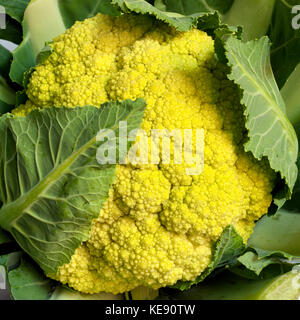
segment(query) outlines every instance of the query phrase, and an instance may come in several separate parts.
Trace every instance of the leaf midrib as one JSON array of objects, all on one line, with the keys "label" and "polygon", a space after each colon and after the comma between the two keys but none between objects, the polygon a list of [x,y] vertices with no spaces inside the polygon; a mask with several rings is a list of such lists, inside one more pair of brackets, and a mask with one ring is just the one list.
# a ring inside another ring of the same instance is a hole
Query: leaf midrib
[{"label": "leaf midrib", "polygon": [[[277,114],[278,118],[282,120],[283,119],[287,118],[286,116],[280,108],[275,100],[270,96],[266,92],[257,82],[243,66],[239,61],[233,51],[227,49],[230,53],[234,59],[236,64],[250,80],[257,89],[257,91],[261,93],[265,99],[269,102],[269,104],[273,105],[273,108],[270,109]],[[296,139],[295,134],[293,129],[290,124],[289,126],[289,121],[281,121],[281,123],[284,127],[290,134],[289,136],[293,136],[293,139]]]},{"label": "leaf midrib", "polygon": [[10,232],[15,222],[23,213],[27,208],[31,206],[34,201],[46,190],[64,174],[68,171],[70,167],[80,155],[92,145],[96,142],[96,137],[93,138],[77,150],[77,151],[67,158],[59,165],[53,168],[48,174],[45,178],[40,181],[31,189],[26,193],[14,201],[4,205],[3,206],[0,211],[0,226]]},{"label": "leaf midrib", "polygon": [[[4,205],[3,206],[0,211],[0,226],[4,229],[11,232],[11,230],[16,222],[31,205],[48,189],[64,174],[68,172],[68,171],[71,166],[83,152],[90,148],[94,144],[96,143],[96,136],[95,136],[87,142],[74,153],[65,159],[60,165],[56,166],[49,172],[47,176],[40,181],[32,188],[23,195],[16,200]],[[117,130],[118,122],[109,129],[113,130]],[[129,112],[124,121],[132,114]]]}]

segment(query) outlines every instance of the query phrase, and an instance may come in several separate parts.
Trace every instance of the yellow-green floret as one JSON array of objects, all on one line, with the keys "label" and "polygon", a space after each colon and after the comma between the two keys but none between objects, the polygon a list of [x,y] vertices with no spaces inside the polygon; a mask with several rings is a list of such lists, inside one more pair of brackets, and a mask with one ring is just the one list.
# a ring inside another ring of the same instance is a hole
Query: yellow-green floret
[{"label": "yellow-green floret", "polygon": [[256,161],[250,153],[244,153],[243,144],[247,138],[239,92],[233,83],[226,78],[226,68],[217,62],[214,56],[214,40],[204,32],[195,29],[181,33],[170,27],[146,17],[131,16],[112,17],[100,14],[75,25],[53,41],[51,55],[43,65],[37,67],[30,80],[27,92],[30,101],[14,110],[15,115],[24,115],[34,109],[49,106],[65,106],[69,107],[91,105],[98,106],[106,101],[143,98],[147,101],[142,127],[149,135],[151,129],[204,129],[204,171],[199,175],[188,175],[186,171],[187,164],[161,164],[138,164],[118,165],[115,183],[110,191],[110,196],[92,227],[90,239],[77,249],[69,264],[60,267],[58,274],[50,276],[82,292],[93,293],[104,291],[115,293],[125,292],[139,286],[158,288],[173,284],[180,280],[194,280],[210,264],[213,245],[227,226],[233,225],[246,241],[252,231],[255,221],[268,211],[272,198],[271,194],[275,178],[266,161]]}]

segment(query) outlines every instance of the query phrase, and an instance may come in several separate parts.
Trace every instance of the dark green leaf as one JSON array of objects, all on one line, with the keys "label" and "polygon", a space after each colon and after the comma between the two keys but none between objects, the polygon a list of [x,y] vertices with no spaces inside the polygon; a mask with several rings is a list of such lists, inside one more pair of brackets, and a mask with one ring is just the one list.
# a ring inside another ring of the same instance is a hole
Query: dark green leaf
[{"label": "dark green leaf", "polygon": [[1,39],[13,42],[13,43],[18,44],[22,41],[22,29],[20,24],[11,18],[7,15],[6,16],[6,28],[4,29],[0,29],[0,39]]},{"label": "dark green leaf", "polygon": [[[48,58],[51,54],[52,52],[51,47],[47,45],[48,46],[46,46],[41,50],[37,56],[36,61],[36,65],[43,64]],[[24,87],[26,88],[25,85]]]},{"label": "dark green leaf", "polygon": [[0,245],[10,242],[11,242],[11,239],[8,233],[2,229],[0,227]]},{"label": "dark green leaf", "polygon": [[19,266],[8,273],[8,280],[10,288],[11,295],[14,300],[45,300],[49,297],[53,287],[54,283],[51,279],[45,277],[41,269],[27,257],[25,255],[21,258],[21,262]]},{"label": "dark green leaf", "polygon": [[[300,92],[299,88],[300,74],[300,62],[299,62],[295,69],[289,76],[284,85],[280,91],[285,102],[286,106],[287,115],[289,119],[294,126],[300,124]],[[300,136],[298,133],[298,141]]]},{"label": "dark green leaf", "polygon": [[[298,175],[295,186],[294,186],[292,198],[285,203],[284,208],[285,210],[296,213],[300,214],[300,171],[298,171]],[[300,123],[295,127],[297,134],[298,132],[298,140],[300,141],[299,139],[300,135],[299,136],[300,128]],[[300,168],[300,157],[299,155],[297,163],[297,167]]]},{"label": "dark green leaf", "polygon": [[14,90],[10,87],[5,79],[0,75],[0,115],[5,113],[11,111],[16,102],[16,95]]},{"label": "dark green leaf", "polygon": [[178,13],[161,11],[156,7],[144,0],[112,0],[112,3],[119,6],[123,12],[132,12],[144,14],[148,14],[152,15],[157,19],[165,22],[174,27],[180,31],[189,31],[192,27],[197,25],[198,18],[202,16],[207,15],[207,11],[204,12],[194,13],[190,15],[185,15]]},{"label": "dark green leaf", "polygon": [[[0,115],[4,114],[11,111],[12,110],[14,106],[6,103],[2,101],[1,102],[1,97],[0,99]],[[0,91],[1,89],[1,84],[0,86]]]},{"label": "dark green leaf", "polygon": [[10,66],[12,58],[12,56],[10,52],[5,48],[1,45],[0,46],[0,75],[5,78],[8,79],[9,75]]},{"label": "dark green leaf", "polygon": [[165,11],[176,12],[185,15],[190,15],[194,13],[201,12],[210,12],[216,10],[223,14],[227,12],[231,7],[234,0],[188,0],[190,1],[182,0],[163,0]]},{"label": "dark green leaf", "polygon": [[71,27],[75,21],[81,21],[87,18],[93,17],[99,12],[110,15],[115,16],[120,15],[120,11],[116,7],[112,5],[110,0],[97,0],[99,1],[91,0],[84,0],[86,1],[78,0],[64,0],[59,2],[59,8],[64,24],[67,28]]},{"label": "dark green leaf", "polygon": [[25,103],[28,99],[27,95],[25,91],[26,90],[21,90],[23,91],[17,91],[16,94],[16,107],[20,105]]},{"label": "dark green leaf", "polygon": [[7,14],[14,19],[21,23],[23,18],[24,12],[26,7],[30,1],[31,0],[0,0],[0,5],[4,7],[6,11]]},{"label": "dark green leaf", "polygon": [[4,266],[8,272],[17,267],[20,263],[20,259],[23,254],[19,251],[20,252],[16,252],[0,256],[0,265]]},{"label": "dark green leaf", "polygon": [[240,39],[242,34],[242,30],[241,27],[230,27],[227,25],[221,24],[217,27],[215,27],[213,32],[214,36],[214,42],[215,52],[217,56],[219,61],[225,64],[229,63],[226,57],[226,50],[224,46],[224,43],[229,37],[234,36]]},{"label": "dark green leaf", "polygon": [[272,43],[271,50],[271,62],[275,77],[279,88],[283,87],[284,83],[300,61],[300,29],[294,29],[292,25],[292,20],[295,16],[291,10],[292,6],[300,4],[298,0],[289,0],[287,1],[276,1],[270,29],[268,35]]}]

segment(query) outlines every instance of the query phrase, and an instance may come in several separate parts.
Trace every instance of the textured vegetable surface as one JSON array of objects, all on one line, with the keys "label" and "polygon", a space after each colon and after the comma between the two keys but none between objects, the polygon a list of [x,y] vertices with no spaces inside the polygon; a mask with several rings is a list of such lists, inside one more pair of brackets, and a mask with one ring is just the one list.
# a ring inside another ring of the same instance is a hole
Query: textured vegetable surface
[{"label": "textured vegetable surface", "polygon": [[[84,241],[88,239],[90,228],[90,222],[97,217],[104,202],[107,198],[109,189],[113,181],[115,165],[98,165],[96,158],[97,148],[104,143],[101,139],[101,133],[96,140],[97,132],[102,129],[109,129],[118,132],[119,128],[119,121],[127,121],[129,130],[135,129],[141,121],[145,105],[142,100],[103,104],[100,109],[93,107],[77,108],[68,113],[65,108],[57,109],[53,108],[31,113],[28,117],[13,117],[9,115],[2,117],[0,121],[0,131],[3,138],[0,145],[1,179],[0,193],[3,204],[0,215],[0,226],[11,233],[25,251],[29,253],[46,272],[55,272],[62,262],[68,262],[75,249]],[[52,155],[46,158],[45,154]]]},{"label": "textured vegetable surface", "polygon": [[[265,278],[267,284],[279,275],[290,270],[298,257],[298,247],[291,244],[297,237],[298,215],[290,215],[286,210],[300,211],[295,198],[273,217],[266,216],[256,223],[266,213],[273,214],[291,197],[297,174],[298,140],[292,124],[296,124],[300,117],[297,87],[298,70],[291,73],[297,62],[298,31],[292,31],[283,24],[291,20],[290,7],[295,0],[281,2],[254,0],[245,7],[245,0],[192,0],[187,3],[181,0],[146,1],[142,0],[0,0],[7,11],[7,31],[3,37],[20,45],[12,54],[0,46],[0,112],[14,111],[0,117],[0,130],[4,139],[0,142],[0,199],[3,204],[0,213],[0,231],[0,264],[6,268],[12,296],[16,299],[62,299],[105,299],[113,296],[98,292],[126,293],[114,298],[152,299],[157,296],[159,287],[172,287],[160,291],[162,295],[189,289],[194,284],[198,286],[185,294],[197,294],[199,283],[227,268],[239,278],[243,277],[257,281],[257,289]],[[147,136],[139,136],[128,156],[128,165],[121,156],[121,164],[100,165],[96,160],[96,149],[116,142],[118,148],[120,140],[105,136],[109,141],[103,144],[94,137],[99,129],[111,129],[118,136],[118,122],[129,120],[128,132],[141,126]],[[163,144],[149,136],[157,129],[164,129],[164,139],[173,129],[177,130],[171,141],[170,163]],[[2,255],[22,249],[36,261],[47,276],[42,275],[37,265],[25,255],[12,266],[8,266],[9,255]],[[184,139],[183,162],[178,164],[178,132],[185,138],[193,131],[191,147]],[[298,291],[288,291],[291,282],[289,277],[284,283],[285,297],[294,297]],[[201,129],[201,144],[202,157],[193,157],[199,146],[195,131]],[[278,291],[276,285],[264,295],[256,294],[252,296],[260,299],[269,298]],[[49,277],[84,293],[64,289]],[[132,156],[140,146],[149,147],[137,153],[138,160],[132,162]],[[284,236],[277,236],[285,230],[291,234]],[[153,160],[153,152],[158,151],[158,159]]]},{"label": "textured vegetable surface", "polygon": [[99,15],[82,23],[77,23],[63,35],[55,39],[52,45],[52,53],[44,64],[37,67],[30,80],[27,92],[30,100],[12,112],[17,115],[24,115],[33,110],[48,105],[72,107],[76,105],[96,105],[108,100],[144,98],[147,104],[142,126],[150,136],[150,130],[158,128],[176,129],[203,128],[205,132],[205,167],[202,174],[191,176],[186,173],[187,164],[162,164],[162,157],[159,164],[118,166],[116,179],[108,201],[93,226],[90,239],[77,250],[70,263],[61,268],[56,278],[78,290],[90,293],[104,291],[116,293],[130,290],[140,285],[147,285],[156,288],[173,284],[180,280],[194,280],[210,263],[213,245],[227,226],[234,225],[245,241],[251,233],[255,221],[267,211],[272,199],[271,192],[274,186],[275,176],[265,161],[257,161],[250,153],[246,154],[243,149],[243,143],[248,139],[244,125],[243,110],[239,102],[239,92],[233,83],[226,79],[226,69],[214,59],[214,44],[212,39],[203,32],[194,29],[188,32],[180,33],[174,29],[145,17],[124,16],[116,18]]}]

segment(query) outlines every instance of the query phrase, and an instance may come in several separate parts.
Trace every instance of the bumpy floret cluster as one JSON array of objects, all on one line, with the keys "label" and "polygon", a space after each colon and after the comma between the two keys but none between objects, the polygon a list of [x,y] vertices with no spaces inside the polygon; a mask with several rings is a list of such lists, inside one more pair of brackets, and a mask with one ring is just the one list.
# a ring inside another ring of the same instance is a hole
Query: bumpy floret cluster
[{"label": "bumpy floret cluster", "polygon": [[274,184],[274,176],[266,162],[255,160],[251,154],[244,151],[243,144],[248,137],[244,125],[243,109],[239,101],[239,92],[226,75],[227,70],[215,60],[213,39],[205,33],[195,29],[182,33],[147,17],[131,16],[112,17],[100,14],[92,18],[77,23],[64,34],[56,38],[52,45],[53,52],[44,64],[37,67],[31,78],[27,91],[30,101],[13,111],[17,115],[24,115],[34,109],[49,106],[73,106],[98,105],[109,100],[118,100],[144,98],[147,103],[142,128],[149,133],[151,129],[204,129],[204,171],[199,175],[188,175],[185,170],[188,165],[171,163],[118,165],[116,179],[109,198],[92,227],[90,239],[77,249],[69,264],[62,266],[54,277],[80,291],[90,293],[105,291],[115,293],[124,292],[141,285],[156,288],[174,284],[179,280],[193,280],[205,270],[211,260],[213,245],[228,225],[233,225],[246,241],[250,234],[256,220],[266,213],[272,200],[271,192]]}]

